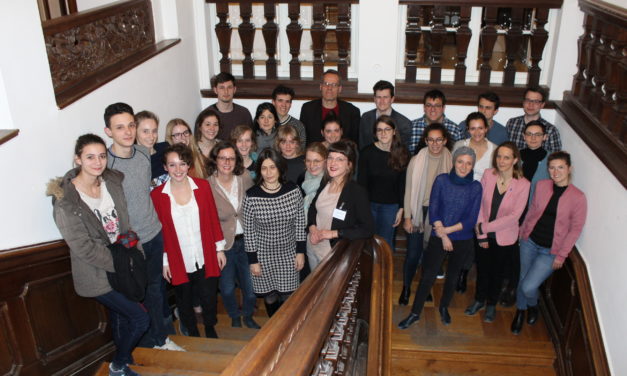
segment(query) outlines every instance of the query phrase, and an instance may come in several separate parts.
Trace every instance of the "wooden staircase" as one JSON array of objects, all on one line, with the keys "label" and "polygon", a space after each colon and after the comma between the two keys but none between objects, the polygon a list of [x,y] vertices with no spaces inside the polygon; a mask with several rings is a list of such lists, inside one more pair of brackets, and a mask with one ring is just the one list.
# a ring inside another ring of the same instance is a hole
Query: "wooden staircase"
[{"label": "wooden staircase", "polygon": [[[186,352],[158,350],[159,349],[136,348],[133,353],[135,364],[131,368],[143,376],[218,376],[244,346],[257,334],[258,330],[246,328],[232,328],[230,319],[226,313],[221,300],[218,301],[218,323],[215,328],[219,338],[215,339],[200,337],[191,337],[180,335],[171,335],[170,339],[180,346],[186,349]],[[255,319],[262,327],[268,320],[262,300],[258,299]],[[108,376],[109,362],[104,362],[98,370],[96,376]],[[204,334],[204,327],[201,318],[197,316],[199,332]],[[178,333],[178,321],[174,322],[177,331]]]},{"label": "wooden staircase", "polygon": [[419,279],[419,272],[412,285],[412,296],[409,306],[398,306],[398,298],[402,289],[402,269],[404,257],[404,239],[401,234],[397,240],[397,250],[393,258],[394,263],[392,349],[392,376],[428,375],[480,375],[485,376],[508,375],[525,376],[556,375],[553,364],[556,358],[555,349],[544,322],[541,317],[534,326],[525,325],[521,333],[517,336],[511,333],[510,327],[516,308],[497,306],[497,315],[494,323],[486,323],[482,320],[486,310],[482,310],[474,316],[464,316],[464,309],[473,302],[475,290],[475,269],[471,270],[468,280],[468,291],[464,294],[456,293],[449,309],[453,321],[448,327],[442,324],[436,307],[442,294],[444,280],[437,280],[433,290],[434,302],[427,302],[419,322],[405,330],[398,329],[397,324],[409,314]]}]

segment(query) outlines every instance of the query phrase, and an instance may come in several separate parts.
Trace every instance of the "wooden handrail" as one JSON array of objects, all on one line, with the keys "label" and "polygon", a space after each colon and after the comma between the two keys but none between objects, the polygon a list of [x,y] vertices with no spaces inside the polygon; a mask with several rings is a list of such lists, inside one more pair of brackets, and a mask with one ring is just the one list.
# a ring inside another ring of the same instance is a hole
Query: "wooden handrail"
[{"label": "wooden handrail", "polygon": [[[389,375],[391,340],[391,315],[392,263],[390,247],[381,240],[340,241],[330,256],[326,258],[260,331],[238,354],[223,372],[222,376],[238,376],[283,375],[300,376],[311,375],[317,367],[326,366],[334,367],[339,362],[343,362],[345,376],[350,370],[367,369],[367,376]],[[333,357],[330,349],[335,346],[348,346],[349,354],[357,354],[357,346],[368,345],[368,356],[364,364],[356,355],[345,358],[338,355],[335,362],[327,360]],[[342,327],[342,320],[362,323],[367,323],[367,329],[360,332],[358,338],[352,338],[354,328],[349,325]],[[340,338],[339,343],[333,343],[345,328],[345,337],[351,344]],[[322,355],[328,349],[327,359]],[[367,341],[358,340],[367,336]]]},{"label": "wooden handrail", "polygon": [[584,33],[579,37],[577,66],[578,71],[573,78],[571,91],[565,92],[563,101],[558,105],[558,110],[571,126],[622,184],[627,188],[627,115],[627,66],[623,51],[627,46],[627,10],[602,2],[580,0],[579,5],[584,14]]}]

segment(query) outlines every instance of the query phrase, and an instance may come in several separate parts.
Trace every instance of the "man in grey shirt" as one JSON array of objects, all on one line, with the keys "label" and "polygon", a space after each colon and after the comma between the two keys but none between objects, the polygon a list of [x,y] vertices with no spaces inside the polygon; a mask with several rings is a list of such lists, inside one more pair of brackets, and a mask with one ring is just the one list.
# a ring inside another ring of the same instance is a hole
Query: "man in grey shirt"
[{"label": "man in grey shirt", "polygon": [[150,317],[150,326],[147,333],[140,342],[140,346],[147,347],[154,347],[159,349],[185,351],[167,337],[167,331],[164,321],[163,313],[164,297],[162,293],[163,241],[161,230],[161,226],[150,197],[151,165],[150,152],[143,146],[135,144],[136,128],[133,109],[125,103],[115,103],[107,107],[104,114],[105,126],[104,132],[112,139],[113,143],[108,150],[107,167],[121,172],[125,175],[122,184],[127,204],[131,227],[138,235],[140,241],[144,251],[147,263],[148,283],[144,303]]}]

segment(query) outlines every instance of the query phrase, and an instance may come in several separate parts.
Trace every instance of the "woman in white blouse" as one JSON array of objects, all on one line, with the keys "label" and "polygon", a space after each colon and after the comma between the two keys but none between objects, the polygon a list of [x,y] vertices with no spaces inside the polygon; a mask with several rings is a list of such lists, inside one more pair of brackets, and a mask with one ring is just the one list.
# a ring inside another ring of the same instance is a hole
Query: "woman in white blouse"
[{"label": "woman in white blouse", "polygon": [[188,173],[193,159],[191,149],[180,143],[168,147],[164,152],[164,166],[169,175],[169,180],[150,193],[162,227],[164,242],[164,259],[163,274],[165,279],[173,285],[182,324],[186,327],[190,336],[199,336],[193,305],[194,296],[201,302],[206,337],[217,338],[214,326],[217,322],[217,301],[218,277],[227,260],[223,251],[225,243],[210,185],[207,180],[189,177]]},{"label": "woman in white blouse", "polygon": [[492,155],[497,145],[491,142],[487,139],[488,125],[487,120],[483,114],[479,112],[474,112],[467,115],[466,122],[467,130],[471,137],[458,141],[454,145],[453,152],[463,146],[471,147],[476,155],[476,162],[474,168],[474,180],[481,181],[483,173],[486,169],[491,168]]}]

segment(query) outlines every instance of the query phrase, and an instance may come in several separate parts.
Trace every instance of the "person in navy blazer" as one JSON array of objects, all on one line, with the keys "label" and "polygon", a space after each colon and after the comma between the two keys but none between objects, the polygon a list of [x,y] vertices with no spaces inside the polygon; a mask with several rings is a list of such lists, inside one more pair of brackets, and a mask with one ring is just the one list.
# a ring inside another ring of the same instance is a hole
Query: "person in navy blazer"
[{"label": "person in navy blazer", "polygon": [[338,99],[338,95],[341,93],[342,89],[341,79],[339,73],[335,70],[329,69],[323,75],[320,87],[322,98],[307,102],[301,107],[300,120],[305,126],[308,145],[314,142],[319,142],[323,141],[321,130],[322,123],[324,119],[329,113],[333,113],[338,118],[343,129],[343,135],[358,144],[359,137],[360,110],[352,104]]},{"label": "person in navy blazer", "polygon": [[391,107],[394,101],[394,86],[389,81],[380,80],[373,86],[375,109],[365,112],[361,117],[359,129],[359,150],[375,142],[374,137],[374,129],[376,121],[381,115],[388,115],[392,117],[396,124],[401,141],[406,148],[409,143],[411,132],[411,122],[408,118],[396,111]]}]

